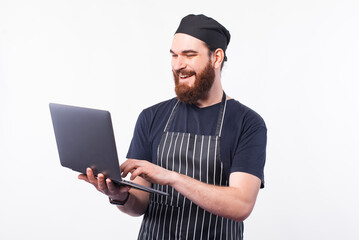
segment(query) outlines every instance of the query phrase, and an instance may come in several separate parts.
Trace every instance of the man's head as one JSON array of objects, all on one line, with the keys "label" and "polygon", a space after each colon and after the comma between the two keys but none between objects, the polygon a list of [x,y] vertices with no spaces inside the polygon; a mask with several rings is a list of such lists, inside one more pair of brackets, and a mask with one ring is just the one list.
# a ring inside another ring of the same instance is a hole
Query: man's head
[{"label": "man's head", "polygon": [[219,76],[225,60],[226,60],[225,51],[230,40],[230,34],[223,26],[213,19],[202,15],[189,15],[183,18],[175,34],[170,52],[172,55],[172,69],[175,80],[176,87],[175,88],[177,96],[179,100],[188,103],[196,103],[200,99],[205,99],[215,80]]}]

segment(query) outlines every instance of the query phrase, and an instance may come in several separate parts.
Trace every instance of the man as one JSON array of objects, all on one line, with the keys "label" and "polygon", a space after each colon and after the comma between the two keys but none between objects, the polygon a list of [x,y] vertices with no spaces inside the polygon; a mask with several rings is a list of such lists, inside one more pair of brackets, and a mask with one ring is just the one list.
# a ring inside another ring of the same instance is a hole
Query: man
[{"label": "man", "polygon": [[168,197],[152,194],[122,186],[116,186],[101,173],[95,178],[90,168],[86,175],[82,174],[78,177],[92,184],[100,191],[109,196],[111,203],[117,203],[120,210],[132,216],[144,215],[143,221],[138,239],[213,239],[218,238],[243,239],[243,220],[249,216],[254,206],[259,189],[264,186],[263,170],[265,161],[266,135],[266,125],[259,115],[247,107],[225,95],[221,83],[221,70],[226,57],[225,51],[230,40],[230,34],[223,26],[213,19],[202,15],[189,15],[183,18],[174,36],[170,52],[172,56],[172,69],[175,81],[176,98],[163,102],[144,110],[139,116],[126,161],[120,166],[124,177],[130,172],[132,181],[169,193]]}]

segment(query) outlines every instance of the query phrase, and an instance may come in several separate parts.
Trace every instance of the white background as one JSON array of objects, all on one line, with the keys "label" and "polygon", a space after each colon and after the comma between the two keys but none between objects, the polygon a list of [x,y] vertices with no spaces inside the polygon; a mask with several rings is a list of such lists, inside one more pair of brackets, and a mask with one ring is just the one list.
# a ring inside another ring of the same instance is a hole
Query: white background
[{"label": "white background", "polygon": [[49,101],[111,110],[120,159],[124,161],[138,114],[144,108],[174,96],[169,53],[173,34],[182,17],[190,13],[203,13],[216,19],[230,30],[232,37],[227,53],[229,60],[223,71],[222,80],[226,93],[255,110],[265,119],[268,129],[267,163],[265,168],[266,188],[260,191],[255,209],[245,224],[245,240],[271,239],[281,240],[310,239],[359,239],[358,224],[359,183],[358,179],[359,111],[358,83],[359,49],[359,2],[355,0],[249,1],[125,1],[121,0],[105,1],[12,1],[0,0],[0,239],[136,239],[141,220],[124,215],[108,202],[106,197],[84,182],[77,180],[77,174],[60,166],[48,106]]}]

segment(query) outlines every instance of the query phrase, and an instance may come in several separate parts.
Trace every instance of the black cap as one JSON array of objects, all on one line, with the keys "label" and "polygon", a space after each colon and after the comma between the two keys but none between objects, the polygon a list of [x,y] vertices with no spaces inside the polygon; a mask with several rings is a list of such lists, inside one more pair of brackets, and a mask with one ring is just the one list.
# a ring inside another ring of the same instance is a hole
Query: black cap
[{"label": "black cap", "polygon": [[[184,33],[192,36],[196,38],[201,40],[209,45],[211,49],[215,49],[220,48],[225,52],[230,41],[230,34],[228,30],[222,25],[215,20],[202,14],[198,15],[191,14],[186,16],[182,19],[180,24],[176,32],[177,33]],[[227,60],[226,53],[225,55],[225,61]]]}]

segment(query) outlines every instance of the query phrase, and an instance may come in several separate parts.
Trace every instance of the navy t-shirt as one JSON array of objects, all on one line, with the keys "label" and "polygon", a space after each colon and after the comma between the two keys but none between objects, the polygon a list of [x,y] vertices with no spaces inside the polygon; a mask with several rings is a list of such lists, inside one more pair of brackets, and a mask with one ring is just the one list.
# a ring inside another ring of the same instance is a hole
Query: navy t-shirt
[{"label": "navy t-shirt", "polygon": [[[245,172],[256,176],[261,179],[261,188],[264,188],[264,176],[263,172],[265,163],[266,153],[266,139],[267,130],[264,120],[254,111],[234,99],[229,99],[227,103],[223,124],[220,146],[221,159],[228,180],[231,172]],[[177,99],[173,98],[150,107],[142,111],[138,118],[135,128],[133,138],[126,158],[146,160],[156,164],[157,152],[157,148],[169,117]],[[215,135],[220,103],[210,106],[202,108],[189,104],[179,103],[178,109],[169,132],[183,132],[204,135]]]}]

